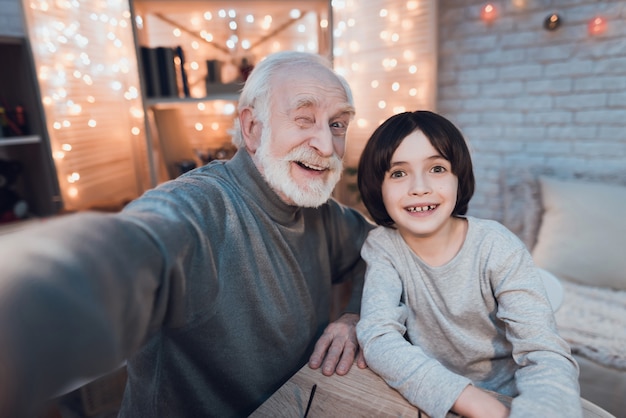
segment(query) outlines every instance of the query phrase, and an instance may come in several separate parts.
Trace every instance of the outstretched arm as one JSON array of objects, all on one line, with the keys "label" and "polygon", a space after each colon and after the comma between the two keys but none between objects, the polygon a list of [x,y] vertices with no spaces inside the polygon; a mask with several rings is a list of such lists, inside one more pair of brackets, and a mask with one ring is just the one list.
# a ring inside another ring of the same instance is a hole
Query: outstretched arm
[{"label": "outstretched arm", "polygon": [[151,329],[158,327],[168,309],[159,300],[171,290],[159,280],[162,258],[148,236],[130,223],[117,220],[115,215],[83,213],[47,220],[40,226],[3,237],[0,241],[0,375],[0,416],[34,416],[39,405],[73,379],[96,376],[114,369],[144,341]]},{"label": "outstretched arm", "polygon": [[352,313],[346,313],[338,319],[327,326],[324,332],[315,345],[314,351],[309,360],[309,365],[313,370],[321,367],[324,375],[329,376],[336,372],[339,375],[345,375],[350,369],[356,358],[356,363],[359,368],[363,368],[367,367],[363,354],[359,347],[356,335],[356,325],[359,319],[359,315]]}]

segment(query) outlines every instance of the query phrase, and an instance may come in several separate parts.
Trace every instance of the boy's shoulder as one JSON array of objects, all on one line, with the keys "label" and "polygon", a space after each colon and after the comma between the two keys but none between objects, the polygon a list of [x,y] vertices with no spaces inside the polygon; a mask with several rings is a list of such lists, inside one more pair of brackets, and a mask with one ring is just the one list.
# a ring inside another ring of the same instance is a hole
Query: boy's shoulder
[{"label": "boy's shoulder", "polygon": [[514,233],[501,223],[493,219],[479,218],[471,216],[466,217],[470,226],[470,229],[474,231],[474,236],[489,237],[490,240],[498,242],[505,242],[516,245],[521,244],[521,241]]}]

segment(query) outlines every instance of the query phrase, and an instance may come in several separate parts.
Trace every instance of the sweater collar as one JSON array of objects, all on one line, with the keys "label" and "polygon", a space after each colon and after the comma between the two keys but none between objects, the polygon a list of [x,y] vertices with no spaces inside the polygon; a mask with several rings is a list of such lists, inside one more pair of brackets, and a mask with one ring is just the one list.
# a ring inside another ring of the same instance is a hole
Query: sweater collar
[{"label": "sweater collar", "polygon": [[243,148],[238,150],[232,158],[227,163],[232,178],[242,191],[250,196],[253,201],[260,207],[274,220],[282,224],[293,222],[298,218],[301,211],[301,207],[286,204],[269,185],[258,169],[248,152]]}]

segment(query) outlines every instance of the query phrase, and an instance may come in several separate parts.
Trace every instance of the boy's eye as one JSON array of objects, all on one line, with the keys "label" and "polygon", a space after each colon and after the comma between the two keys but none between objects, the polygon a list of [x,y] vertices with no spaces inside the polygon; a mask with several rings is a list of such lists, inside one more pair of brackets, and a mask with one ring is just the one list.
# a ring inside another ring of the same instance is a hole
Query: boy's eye
[{"label": "boy's eye", "polygon": [[435,173],[442,173],[447,171],[447,169],[445,167],[441,166],[436,166],[432,168],[431,171]]},{"label": "boy's eye", "polygon": [[403,171],[397,170],[390,173],[390,178],[400,178],[405,176],[407,174]]}]

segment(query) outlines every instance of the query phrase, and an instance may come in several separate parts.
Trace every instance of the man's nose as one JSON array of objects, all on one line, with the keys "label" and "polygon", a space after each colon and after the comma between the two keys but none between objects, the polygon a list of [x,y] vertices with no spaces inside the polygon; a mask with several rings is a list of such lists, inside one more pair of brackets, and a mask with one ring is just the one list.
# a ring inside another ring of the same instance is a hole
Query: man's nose
[{"label": "man's nose", "polygon": [[331,130],[329,126],[323,126],[318,128],[312,136],[309,141],[309,145],[318,151],[320,155],[327,157],[332,156],[335,151],[335,145],[333,136]]}]

